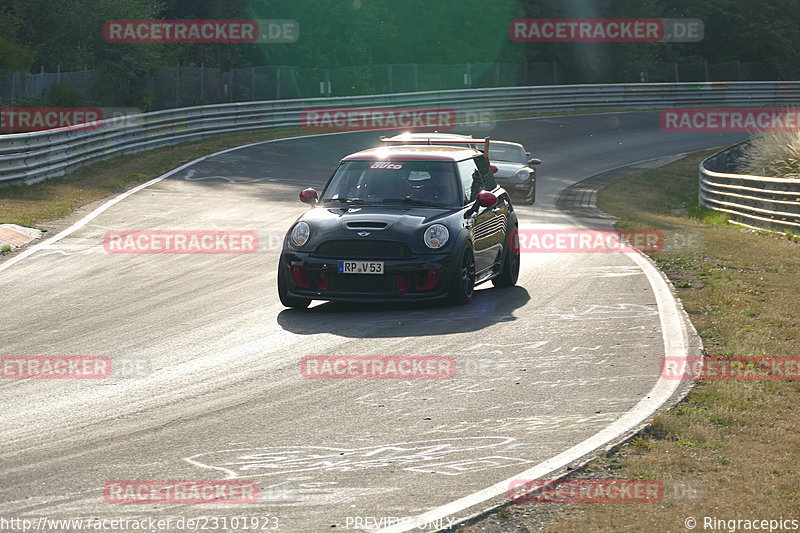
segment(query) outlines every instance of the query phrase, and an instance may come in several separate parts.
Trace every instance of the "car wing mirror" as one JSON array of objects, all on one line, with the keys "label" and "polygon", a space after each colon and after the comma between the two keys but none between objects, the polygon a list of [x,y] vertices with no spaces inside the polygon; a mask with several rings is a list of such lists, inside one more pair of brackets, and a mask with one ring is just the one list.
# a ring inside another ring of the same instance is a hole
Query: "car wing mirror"
[{"label": "car wing mirror", "polygon": [[498,200],[497,196],[491,192],[483,191],[477,195],[477,203],[482,207],[491,207],[497,204]]},{"label": "car wing mirror", "polygon": [[531,166],[542,164],[542,162],[540,159],[536,158],[531,158],[528,163]]},{"label": "car wing mirror", "polygon": [[299,195],[300,200],[304,203],[314,205],[318,202],[318,194],[316,190],[312,188],[307,188],[302,191]]}]

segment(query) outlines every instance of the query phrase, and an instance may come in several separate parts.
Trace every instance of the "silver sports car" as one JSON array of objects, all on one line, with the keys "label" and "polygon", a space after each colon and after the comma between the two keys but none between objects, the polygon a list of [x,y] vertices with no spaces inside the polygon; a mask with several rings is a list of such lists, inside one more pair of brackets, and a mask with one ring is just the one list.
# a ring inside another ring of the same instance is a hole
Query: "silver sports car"
[{"label": "silver sports car", "polygon": [[530,153],[520,144],[512,142],[490,140],[489,158],[497,170],[494,174],[497,182],[511,195],[521,197],[523,203],[532,204],[535,200],[535,188],[536,174],[535,165],[541,164],[541,160],[536,158],[530,158]]}]

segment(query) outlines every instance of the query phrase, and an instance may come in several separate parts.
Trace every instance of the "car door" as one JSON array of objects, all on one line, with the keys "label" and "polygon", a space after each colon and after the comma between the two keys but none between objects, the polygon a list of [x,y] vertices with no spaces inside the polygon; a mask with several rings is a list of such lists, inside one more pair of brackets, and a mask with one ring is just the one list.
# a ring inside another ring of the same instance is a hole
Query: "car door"
[{"label": "car door", "polygon": [[502,265],[503,252],[507,242],[508,221],[513,210],[508,193],[503,188],[499,187],[491,171],[489,163],[485,157],[479,155],[475,160],[476,165],[481,173],[485,190],[492,192],[497,196],[498,200],[496,204],[490,208],[493,215],[487,251],[487,261],[496,273]]},{"label": "car door", "polygon": [[[475,259],[476,281],[480,281],[492,274],[498,255],[502,256],[502,248],[504,241],[504,229],[503,218],[499,216],[498,205],[486,207],[478,206],[473,211],[469,217],[468,222],[472,236]],[[459,173],[464,193],[465,205],[475,205],[478,193],[484,190],[493,191],[492,183],[488,183],[478,166],[478,159],[485,161],[482,155],[458,163]]]}]

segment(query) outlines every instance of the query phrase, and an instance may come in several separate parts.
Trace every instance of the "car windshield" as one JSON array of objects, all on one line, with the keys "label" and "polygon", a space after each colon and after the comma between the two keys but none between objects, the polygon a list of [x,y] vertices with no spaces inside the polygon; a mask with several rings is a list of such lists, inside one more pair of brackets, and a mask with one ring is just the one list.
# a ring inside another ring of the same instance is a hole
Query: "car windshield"
[{"label": "car windshield", "polygon": [[332,177],[322,196],[322,201],[328,203],[361,204],[379,204],[426,205],[442,207],[455,207],[459,205],[459,192],[454,163],[439,161],[359,161],[344,161]]},{"label": "car windshield", "polygon": [[517,163],[527,164],[528,161],[526,152],[521,146],[513,144],[490,143],[490,161],[497,161]]}]

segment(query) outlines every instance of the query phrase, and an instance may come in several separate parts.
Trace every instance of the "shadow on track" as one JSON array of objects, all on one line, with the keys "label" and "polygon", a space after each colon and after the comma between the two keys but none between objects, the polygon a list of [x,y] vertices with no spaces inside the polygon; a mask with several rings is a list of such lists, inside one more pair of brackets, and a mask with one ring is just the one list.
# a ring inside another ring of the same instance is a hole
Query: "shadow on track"
[{"label": "shadow on track", "polygon": [[528,292],[524,287],[517,286],[512,288],[477,290],[469,305],[453,306],[442,303],[391,303],[352,304],[328,302],[303,311],[286,309],[277,316],[278,323],[283,329],[299,335],[307,335],[323,333],[355,338],[381,338],[444,335],[478,331],[497,323],[515,321],[514,311],[524,306],[531,299]]}]

